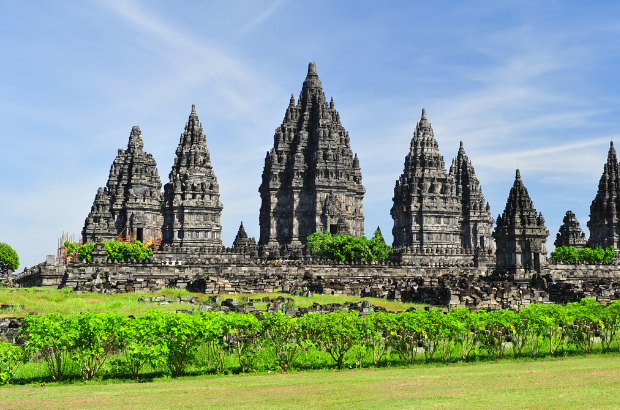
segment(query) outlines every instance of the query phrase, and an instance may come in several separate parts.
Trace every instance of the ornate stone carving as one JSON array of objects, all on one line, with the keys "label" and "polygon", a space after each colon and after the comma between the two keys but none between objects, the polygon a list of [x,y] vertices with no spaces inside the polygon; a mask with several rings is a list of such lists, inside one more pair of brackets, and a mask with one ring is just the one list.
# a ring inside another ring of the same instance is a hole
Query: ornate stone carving
[{"label": "ornate stone carving", "polygon": [[202,126],[196,112],[195,105],[192,105],[192,110],[176,151],[176,158],[169,176],[170,182],[165,185],[162,210],[164,215],[163,234],[163,243],[191,247],[208,246],[222,246],[220,217],[223,206],[219,199],[219,186],[211,165],[210,156]]},{"label": "ornate stone carving", "polygon": [[457,194],[455,181],[446,171],[444,159],[440,154],[433,130],[426,117],[426,112],[423,108],[421,120],[417,124],[411,141],[409,154],[405,158],[404,171],[396,182],[391,213],[394,223],[392,231],[394,239],[393,245],[396,249],[406,247],[429,253],[453,253],[461,248],[460,232],[461,222],[461,202]]},{"label": "ornate stone carving", "polygon": [[590,207],[590,219],[587,224],[590,231],[589,246],[593,248],[600,246],[606,248],[613,245],[615,249],[620,249],[620,231],[618,215],[618,211],[620,203],[620,177],[618,160],[615,149],[611,141],[607,161],[604,167],[603,174],[600,179],[597,194]]},{"label": "ornate stone carving", "polygon": [[572,246],[578,248],[585,248],[587,241],[578,221],[574,213],[569,209],[563,219],[563,223],[560,227],[554,243],[555,247],[568,246]]},{"label": "ornate stone carving", "polygon": [[82,234],[84,242],[94,242],[98,236],[102,239],[112,239],[119,235],[125,238],[132,237],[145,242],[152,237],[156,239],[160,231],[162,220],[160,207],[161,203],[161,183],[157,169],[157,165],[152,155],[143,151],[143,140],[139,126],[133,126],[130,136],[127,150],[119,149],[118,154],[111,167],[106,189],[99,188],[91,212],[86,220]]},{"label": "ornate stone carving", "polygon": [[542,213],[538,214],[528,193],[521,179],[519,170],[517,168],[515,180],[507,201],[505,209],[502,215],[498,215],[495,230],[493,234],[496,244],[497,272],[501,274],[511,274],[518,278],[528,278],[527,273],[531,271],[541,272],[546,259],[546,242],[549,232],[546,228]]},{"label": "ornate stone carving", "polygon": [[313,61],[309,66],[298,102],[292,95],[282,125],[275,130],[274,147],[267,153],[259,192],[261,196],[260,223],[260,244],[268,247],[286,245],[298,245],[305,244],[307,236],[317,231],[330,231],[336,234],[346,233],[357,236],[362,235],[364,222],[362,202],[365,191],[363,185],[358,157],[352,153],[349,136],[342,125],[333,100],[327,102]]},{"label": "ornate stone carving", "polygon": [[462,210],[460,232],[461,246],[465,249],[481,248],[488,254],[493,253],[494,249],[492,237],[494,219],[491,216],[490,209],[490,205],[486,202],[471,162],[468,158],[465,151],[461,140],[457,157],[453,159],[449,174],[453,177],[456,184],[456,191],[460,201]]}]

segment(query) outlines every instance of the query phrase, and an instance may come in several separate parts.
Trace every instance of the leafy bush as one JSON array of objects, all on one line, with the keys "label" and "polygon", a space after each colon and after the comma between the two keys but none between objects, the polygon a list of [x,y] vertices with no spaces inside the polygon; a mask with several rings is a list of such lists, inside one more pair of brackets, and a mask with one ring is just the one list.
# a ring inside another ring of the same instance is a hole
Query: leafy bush
[{"label": "leafy bush", "polygon": [[17,254],[8,244],[4,243],[0,243],[0,274],[6,274],[9,270],[14,271],[18,269],[19,265],[19,258]]},{"label": "leafy bush", "polygon": [[10,343],[6,342],[0,342],[0,383],[5,384],[9,384],[12,379],[15,378],[15,372],[17,368],[21,363],[25,362],[26,358],[22,347],[18,346],[14,346]]},{"label": "leafy bush", "polygon": [[78,337],[78,330],[72,321],[65,319],[58,314],[50,314],[42,316],[27,316],[24,321],[28,336],[26,346],[31,354],[40,353],[47,365],[53,379],[57,381],[62,380],[67,369],[68,360],[76,345]]},{"label": "leafy bush", "polygon": [[382,261],[388,258],[392,254],[392,250],[390,246],[386,244],[379,231],[375,231],[373,238],[369,240],[363,235],[360,237],[355,237],[348,235],[333,235],[329,232],[317,232],[311,235],[307,239],[307,245],[309,250],[314,253],[323,257],[338,261],[362,261],[366,262],[373,261]]},{"label": "leafy bush", "polygon": [[[120,242],[112,240],[108,241],[102,241],[102,244],[107,254],[107,258],[118,261],[135,260],[146,260],[153,256],[153,250],[149,247],[135,239],[131,243],[125,242]],[[63,246],[67,247],[67,254],[76,254],[79,261],[90,261],[92,257],[92,253],[96,244],[92,243],[81,244],[67,241],[65,241]]]},{"label": "leafy bush", "polygon": [[[429,362],[436,360],[447,362],[488,357],[499,359],[506,356],[519,357],[523,351],[533,357],[569,353],[590,354],[599,346],[600,351],[608,351],[614,346],[619,349],[618,337],[620,330],[620,300],[604,307],[591,298],[566,305],[533,304],[517,312],[509,310],[471,312],[463,307],[446,312],[438,309],[416,310],[394,314],[374,312],[362,317],[356,312],[339,311],[324,315],[312,313],[299,318],[279,312],[274,314],[264,313],[260,318],[250,314],[211,312],[198,316],[180,313],[152,311],[140,316],[125,318],[115,313],[85,313],[63,317],[57,314],[27,317],[22,332],[27,350],[0,342],[0,382],[8,383],[16,377],[16,368],[27,358],[43,357],[52,379],[59,381],[76,373],[86,380],[97,376],[108,362],[117,377],[137,378],[145,367],[156,373],[167,373],[173,377],[205,371],[205,358],[207,371],[219,373],[277,369],[283,371],[306,367],[380,366],[386,364],[414,364],[421,355]],[[75,370],[67,375],[68,367]]]},{"label": "leafy bush", "polygon": [[599,247],[595,249],[588,248],[578,249],[574,247],[569,247],[563,246],[555,249],[555,251],[551,252],[550,259],[553,262],[562,262],[572,264],[579,262],[584,262],[592,264],[612,264],[615,254],[613,246],[611,246],[606,249]]}]

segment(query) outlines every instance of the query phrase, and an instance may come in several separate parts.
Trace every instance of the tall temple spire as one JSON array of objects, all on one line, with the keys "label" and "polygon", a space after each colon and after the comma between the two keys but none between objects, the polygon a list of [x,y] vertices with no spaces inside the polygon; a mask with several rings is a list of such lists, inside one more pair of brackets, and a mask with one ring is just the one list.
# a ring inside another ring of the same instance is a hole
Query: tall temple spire
[{"label": "tall temple spire", "polygon": [[410,150],[405,160],[403,173],[396,182],[391,213],[394,223],[392,231],[394,239],[393,247],[415,248],[421,250],[428,250],[434,253],[439,249],[453,253],[461,248],[459,233],[460,232],[461,204],[457,195],[455,182],[452,176],[447,174],[444,160],[440,153],[432,128],[426,117],[426,112],[423,108],[421,119],[417,124],[410,145]]},{"label": "tall temple spire", "polygon": [[460,233],[461,241],[461,246],[466,249],[480,248],[484,249],[487,253],[493,253],[493,242],[491,238],[494,221],[490,213],[490,208],[484,197],[472,164],[465,152],[462,140],[457,155],[453,160],[449,173],[454,179],[456,186],[457,194],[461,203],[462,217]]},{"label": "tall temple spire", "polygon": [[519,169],[517,169],[513,186],[510,191],[504,212],[497,217],[496,228],[493,234],[496,244],[497,267],[500,273],[512,274],[520,278],[528,278],[528,274],[532,271],[541,272],[547,251],[545,245],[549,232],[546,228],[542,213],[538,214],[526,188],[523,183]]},{"label": "tall temple spire", "polygon": [[126,238],[134,238],[144,242],[148,241],[152,236],[154,240],[159,239],[162,220],[160,209],[161,201],[161,182],[157,169],[157,165],[152,155],[143,151],[144,142],[139,126],[134,126],[130,133],[127,150],[119,149],[118,154],[111,167],[106,189],[99,188],[91,212],[87,218],[82,233],[84,242],[93,242],[99,238],[103,240],[113,239],[119,236]]},{"label": "tall temple spire", "polygon": [[604,166],[603,173],[599,181],[598,190],[595,198],[592,202],[590,208],[590,219],[587,224],[590,231],[589,245],[594,248],[601,246],[605,248],[612,245],[616,249],[620,249],[620,235],[618,211],[620,207],[620,177],[618,160],[616,151],[611,140],[607,160]]},{"label": "tall temple spire", "polygon": [[170,182],[165,185],[164,202],[163,206],[164,218],[163,239],[164,243],[195,247],[202,246],[222,246],[220,217],[223,206],[219,200],[219,186],[211,165],[210,154],[199,118],[193,104],[192,109],[177,147],[175,161],[169,176]]},{"label": "tall temple spire", "polygon": [[342,125],[333,101],[327,102],[314,62],[310,62],[297,104],[292,97],[285,113],[283,122],[275,131],[273,148],[266,155],[260,192],[262,201],[260,213],[260,244],[271,246],[305,244],[307,236],[317,231],[327,231],[359,235],[363,234],[363,220],[362,201],[365,190],[362,185],[359,159],[352,153],[349,136]]}]

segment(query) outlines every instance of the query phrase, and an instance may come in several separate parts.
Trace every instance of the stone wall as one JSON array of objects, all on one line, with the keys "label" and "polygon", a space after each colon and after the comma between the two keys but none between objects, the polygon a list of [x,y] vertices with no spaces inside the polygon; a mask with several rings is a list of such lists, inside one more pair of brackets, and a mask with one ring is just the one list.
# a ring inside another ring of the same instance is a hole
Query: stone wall
[{"label": "stone wall", "polygon": [[250,293],[270,293],[280,288],[283,292],[301,295],[309,293],[383,298],[443,306],[490,309],[510,308],[514,309],[534,303],[566,303],[579,300],[584,297],[591,297],[605,304],[620,298],[620,270],[618,265],[547,265],[541,275],[518,278],[493,276],[491,269],[469,266],[407,266],[389,263],[343,264],[321,261],[310,263],[298,261],[272,261],[250,258],[239,254],[221,255],[217,257],[179,260],[172,254],[158,254],[156,261],[121,263],[74,263],[67,266],[62,265],[51,255],[45,262],[25,271],[16,277],[15,282],[21,287],[40,286],[109,293],[116,292],[149,292],[167,287],[186,288],[193,291],[209,294]]}]

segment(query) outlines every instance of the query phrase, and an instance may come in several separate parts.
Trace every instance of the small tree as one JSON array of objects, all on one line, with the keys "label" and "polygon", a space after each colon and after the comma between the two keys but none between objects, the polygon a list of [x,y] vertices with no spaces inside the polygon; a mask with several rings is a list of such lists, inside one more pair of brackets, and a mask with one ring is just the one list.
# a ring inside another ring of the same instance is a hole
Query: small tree
[{"label": "small tree", "polygon": [[337,261],[345,261],[349,262],[354,261],[381,261],[387,259],[392,253],[392,249],[384,241],[379,231],[376,231],[372,239],[367,239],[363,234],[360,238],[348,235],[333,235],[329,232],[317,232],[311,235],[307,239],[307,245],[309,250],[318,255]]},{"label": "small tree", "polygon": [[8,244],[4,243],[0,243],[0,275],[4,275],[10,271],[14,271],[18,269],[19,265],[19,258],[17,254]]}]

